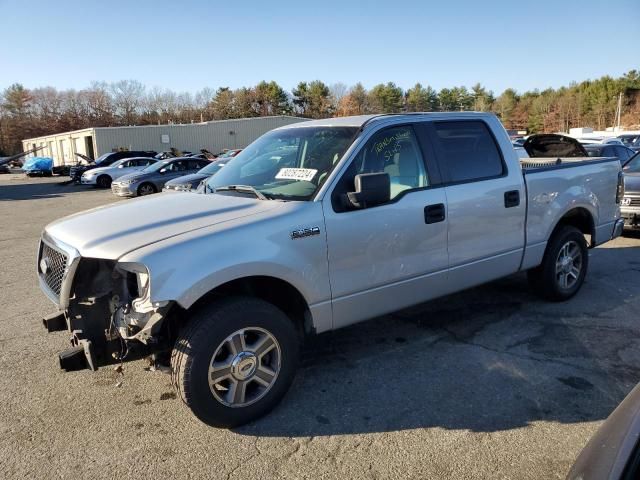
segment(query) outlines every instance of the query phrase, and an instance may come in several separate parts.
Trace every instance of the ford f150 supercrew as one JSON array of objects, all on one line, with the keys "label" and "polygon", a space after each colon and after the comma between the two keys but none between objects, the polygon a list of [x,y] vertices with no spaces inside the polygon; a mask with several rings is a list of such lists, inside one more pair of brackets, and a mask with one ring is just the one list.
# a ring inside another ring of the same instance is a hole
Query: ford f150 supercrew
[{"label": "ford f150 supercrew", "polygon": [[491,114],[466,112],[361,116],[304,122],[276,129],[259,138],[202,185],[198,193],[161,194],[98,208],[53,222],[44,229],[36,266],[41,287],[59,310],[43,320],[49,331],[68,330],[72,347],[58,355],[64,370],[92,369],[148,356],[169,364],[178,395],[202,421],[215,426],[235,427],[264,415],[284,396],[294,377],[301,343],[306,336],[336,329],[525,270],[534,289],[547,299],[563,302],[578,292],[587,272],[588,250],[621,234],[620,202],[625,190],[618,160],[587,158],[518,158],[500,121]]}]

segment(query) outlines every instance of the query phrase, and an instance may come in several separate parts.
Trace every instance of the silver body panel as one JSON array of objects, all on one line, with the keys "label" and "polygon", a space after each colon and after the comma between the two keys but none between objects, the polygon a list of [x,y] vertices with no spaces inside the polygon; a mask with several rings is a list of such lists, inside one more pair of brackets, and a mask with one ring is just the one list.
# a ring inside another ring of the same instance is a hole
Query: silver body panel
[{"label": "silver body panel", "polygon": [[[583,165],[523,175],[518,158],[503,127],[493,115],[480,113],[440,114],[356,117],[305,122],[282,128],[302,128],[321,125],[361,125],[368,122],[311,202],[261,201],[257,199],[216,194],[164,194],[99,208],[54,222],[46,228],[46,234],[74,247],[81,256],[144,264],[149,271],[152,302],[175,301],[186,309],[218,285],[244,277],[266,276],[284,280],[296,288],[308,303],[317,333],[354,323],[539,265],[547,242],[559,219],[571,208],[584,207],[594,216],[597,242],[610,240],[619,214],[615,193],[619,163]],[[503,153],[508,174],[498,178],[455,185],[445,185],[408,192],[394,202],[368,209],[337,213],[331,206],[331,195],[336,183],[364,142],[379,129],[402,123],[452,119],[481,119],[490,126]],[[424,206],[441,203],[446,206],[446,221],[425,225]],[[520,205],[505,209],[504,191],[519,190]],[[292,238],[293,231],[319,228],[319,234]]]},{"label": "silver body panel", "polygon": [[96,185],[97,178],[101,175],[108,175],[112,181],[116,180],[125,175],[138,171],[143,170],[145,166],[124,167],[114,166],[116,167],[110,166],[106,167],[100,167],[88,170],[81,176],[81,184]]}]

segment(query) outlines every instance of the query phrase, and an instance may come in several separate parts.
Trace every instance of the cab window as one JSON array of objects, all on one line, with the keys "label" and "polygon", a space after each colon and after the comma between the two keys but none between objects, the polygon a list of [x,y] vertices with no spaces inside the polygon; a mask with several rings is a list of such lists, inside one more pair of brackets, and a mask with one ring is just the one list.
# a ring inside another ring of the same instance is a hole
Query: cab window
[{"label": "cab window", "polygon": [[502,157],[494,138],[486,124],[481,121],[443,121],[434,123],[436,147],[440,158],[449,174],[449,182],[455,183],[459,182],[474,181],[501,176],[504,172],[504,167]]}]

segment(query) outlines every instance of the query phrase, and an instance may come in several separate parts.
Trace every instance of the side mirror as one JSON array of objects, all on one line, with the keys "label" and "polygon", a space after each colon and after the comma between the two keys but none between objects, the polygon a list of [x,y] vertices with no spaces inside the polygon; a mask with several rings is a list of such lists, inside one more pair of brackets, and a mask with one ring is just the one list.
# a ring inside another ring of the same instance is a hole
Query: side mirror
[{"label": "side mirror", "polygon": [[124,164],[120,164],[117,168],[124,168]]},{"label": "side mirror", "polygon": [[367,208],[386,203],[390,200],[390,178],[388,173],[357,174],[354,180],[355,186],[355,192],[349,192],[345,195],[346,205],[355,208]]},{"label": "side mirror", "polygon": [[167,169],[165,168],[163,168],[158,171],[160,172],[158,173],[163,174],[167,172]]}]

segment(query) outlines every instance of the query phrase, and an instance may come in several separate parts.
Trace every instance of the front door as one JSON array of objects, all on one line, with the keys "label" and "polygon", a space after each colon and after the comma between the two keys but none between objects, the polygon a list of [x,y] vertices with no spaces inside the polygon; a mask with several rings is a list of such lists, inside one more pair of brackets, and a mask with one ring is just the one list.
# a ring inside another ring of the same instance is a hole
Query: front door
[{"label": "front door", "polygon": [[[424,155],[413,125],[400,125],[376,131],[356,154],[331,193],[323,201],[328,248],[329,269],[333,303],[334,328],[377,316],[438,296],[447,289],[447,232],[445,189],[434,187],[434,175]],[[343,202],[343,194],[353,190],[355,174],[388,172],[391,182],[391,199],[385,204],[365,209],[353,209]]]}]

